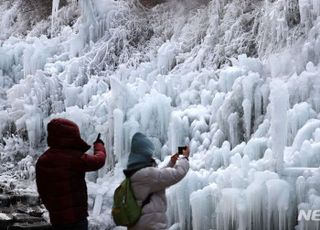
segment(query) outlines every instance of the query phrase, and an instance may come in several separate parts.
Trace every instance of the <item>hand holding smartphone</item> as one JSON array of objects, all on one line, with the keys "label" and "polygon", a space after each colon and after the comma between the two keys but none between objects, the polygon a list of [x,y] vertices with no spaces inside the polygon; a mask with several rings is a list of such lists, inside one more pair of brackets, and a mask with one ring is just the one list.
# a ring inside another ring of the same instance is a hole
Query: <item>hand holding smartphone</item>
[{"label": "hand holding smartphone", "polygon": [[187,146],[179,146],[178,149],[178,153],[179,155],[183,155],[183,150],[186,150],[187,148]]},{"label": "hand holding smartphone", "polygon": [[99,133],[97,137],[97,138],[94,143],[100,143],[104,144],[105,143],[101,140],[100,136],[101,138],[101,133]]},{"label": "hand holding smartphone", "polygon": [[187,158],[189,157],[190,153],[189,147],[187,146],[181,146],[179,147],[178,148],[178,154],[183,156]]}]

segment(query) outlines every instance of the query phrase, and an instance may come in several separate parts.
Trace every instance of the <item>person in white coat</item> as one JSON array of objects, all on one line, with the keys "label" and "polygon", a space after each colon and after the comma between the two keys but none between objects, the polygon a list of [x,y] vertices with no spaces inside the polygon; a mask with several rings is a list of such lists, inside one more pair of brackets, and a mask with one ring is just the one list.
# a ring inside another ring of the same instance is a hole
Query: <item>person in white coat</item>
[{"label": "person in white coat", "polygon": [[167,203],[165,193],[165,189],[177,183],[184,178],[189,169],[189,150],[188,146],[184,151],[182,156],[177,153],[173,155],[167,167],[163,168],[157,168],[154,160],[152,157],[155,149],[153,144],[146,136],[141,133],[136,133],[132,139],[131,150],[128,161],[127,168],[124,172],[126,176],[130,178],[133,191],[138,204],[142,206],[142,214],[137,223],[133,226],[128,228],[128,230],[154,230],[167,229],[167,219],[166,215]]}]

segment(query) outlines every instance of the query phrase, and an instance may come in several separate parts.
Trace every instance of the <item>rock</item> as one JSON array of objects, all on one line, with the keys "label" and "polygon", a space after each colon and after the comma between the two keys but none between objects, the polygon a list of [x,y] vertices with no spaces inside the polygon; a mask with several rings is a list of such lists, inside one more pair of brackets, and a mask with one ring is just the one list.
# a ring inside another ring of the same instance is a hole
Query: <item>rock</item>
[{"label": "rock", "polygon": [[150,9],[151,8],[152,8],[157,5],[165,2],[165,0],[138,0],[140,3],[141,4],[145,7]]},{"label": "rock", "polygon": [[30,216],[37,217],[42,217],[42,216],[44,212],[44,210],[41,210],[41,209],[37,207],[35,208],[28,213]]},{"label": "rock", "polygon": [[42,217],[45,210],[41,204],[40,199],[37,193],[32,191],[28,191],[20,189],[12,190],[5,184],[0,184],[0,230],[28,230],[39,229],[43,230],[48,229],[52,229],[51,225]]},{"label": "rock", "polygon": [[7,229],[9,225],[10,226],[13,222],[13,218],[10,214],[0,213],[0,229]]},{"label": "rock", "polygon": [[[34,0],[23,0],[21,6],[20,5],[21,9],[22,10],[32,16],[34,16],[34,19],[32,20],[39,21],[40,21],[51,15],[52,9],[52,0],[40,0],[42,1]],[[61,7],[65,5],[66,5],[67,1],[65,0],[60,0],[60,2],[59,6]]]},{"label": "rock", "polygon": [[24,213],[34,217],[41,217],[44,212],[45,211],[37,206],[31,207],[30,207],[23,205],[18,205],[16,209],[18,213]]},{"label": "rock", "polygon": [[36,194],[30,193],[27,193],[23,194],[17,195],[17,201],[22,202],[20,203],[27,204],[29,206],[33,206],[40,205],[40,199],[38,195]]},{"label": "rock", "polygon": [[24,204],[28,206],[33,206],[40,205],[40,200],[38,195],[36,194],[17,194],[13,195],[5,194],[0,194],[0,208],[7,207],[11,206],[9,205],[14,205],[18,203],[18,202]]},{"label": "rock", "polygon": [[1,181],[0,184],[0,193],[3,194],[12,194],[12,190],[15,188],[15,184],[13,182]]},{"label": "rock", "polygon": [[14,213],[12,214],[14,222],[18,222],[23,223],[21,222],[26,222],[30,223],[39,222],[43,221],[43,219],[39,217],[34,217],[27,214],[21,213]]},{"label": "rock", "polygon": [[16,209],[17,212],[19,213],[23,213],[28,214],[29,210],[29,207],[28,207],[24,205],[18,205]]},{"label": "rock", "polygon": [[45,222],[40,222],[38,223],[16,223],[9,227],[9,230],[34,230],[38,229],[39,230],[43,230],[52,229],[51,225]]},{"label": "rock", "polygon": [[7,207],[9,207],[13,202],[12,196],[5,194],[0,194],[0,208]]},{"label": "rock", "polygon": [[5,221],[12,220],[13,219],[12,215],[4,213],[0,213],[0,221]]}]

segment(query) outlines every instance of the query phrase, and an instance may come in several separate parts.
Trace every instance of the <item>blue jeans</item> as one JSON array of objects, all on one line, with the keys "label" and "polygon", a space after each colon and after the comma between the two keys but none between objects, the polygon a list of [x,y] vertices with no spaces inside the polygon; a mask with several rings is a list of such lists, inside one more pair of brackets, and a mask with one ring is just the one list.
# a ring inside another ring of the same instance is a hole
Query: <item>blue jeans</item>
[{"label": "blue jeans", "polygon": [[87,219],[85,219],[83,220],[73,224],[59,225],[52,225],[52,229],[55,230],[88,230],[88,223]]}]

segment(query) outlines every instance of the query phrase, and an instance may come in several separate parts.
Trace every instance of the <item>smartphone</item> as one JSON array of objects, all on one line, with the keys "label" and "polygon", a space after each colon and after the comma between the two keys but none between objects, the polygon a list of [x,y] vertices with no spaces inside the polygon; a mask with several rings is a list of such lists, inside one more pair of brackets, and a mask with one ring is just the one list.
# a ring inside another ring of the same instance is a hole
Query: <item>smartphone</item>
[{"label": "smartphone", "polygon": [[186,150],[187,148],[187,146],[179,146],[178,149],[178,153],[179,155],[183,155],[183,150]]}]

